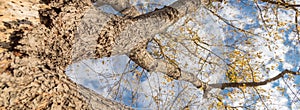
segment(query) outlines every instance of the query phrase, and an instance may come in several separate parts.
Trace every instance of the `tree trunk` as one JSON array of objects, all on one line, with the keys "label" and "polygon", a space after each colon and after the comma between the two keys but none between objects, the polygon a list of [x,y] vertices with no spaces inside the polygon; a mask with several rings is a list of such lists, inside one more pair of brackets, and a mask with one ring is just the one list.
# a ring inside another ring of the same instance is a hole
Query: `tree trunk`
[{"label": "tree trunk", "polygon": [[65,2],[61,1],[54,3],[47,1],[23,1],[1,1],[1,18],[0,58],[0,109],[131,109],[121,104],[111,100],[106,99],[102,96],[88,89],[74,83],[65,74],[65,69],[72,61],[71,50],[75,31],[75,27],[83,13],[92,6],[90,2],[86,0],[81,1],[71,1]]}]

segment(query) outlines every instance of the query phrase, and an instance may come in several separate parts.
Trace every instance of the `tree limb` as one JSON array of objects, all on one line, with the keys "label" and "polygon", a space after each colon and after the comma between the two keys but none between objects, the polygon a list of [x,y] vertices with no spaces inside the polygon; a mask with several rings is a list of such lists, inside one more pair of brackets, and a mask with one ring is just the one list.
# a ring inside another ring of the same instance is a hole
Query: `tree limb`
[{"label": "tree limb", "polygon": [[292,4],[286,3],[282,0],[283,2],[278,1],[266,0],[261,0],[262,2],[266,2],[272,4],[277,5],[288,8],[290,7],[294,9],[296,8],[294,7],[300,7],[300,4]]},{"label": "tree limb", "polygon": [[218,88],[222,89],[230,87],[240,87],[244,86],[249,87],[254,87],[258,86],[265,85],[282,77],[286,74],[300,75],[300,73],[288,70],[285,70],[281,72],[281,73],[274,77],[260,82],[254,82],[234,83],[222,83],[208,84],[202,81],[193,74],[186,71],[182,71],[175,65],[165,61],[153,58],[150,54],[145,48],[140,48],[142,49],[136,49],[134,50],[128,55],[130,58],[132,60],[140,66],[145,69],[151,72],[160,72],[167,75],[172,78],[179,80],[186,81],[192,83],[195,87],[199,88],[203,88],[205,90],[209,90],[213,88]]},{"label": "tree limb", "polygon": [[200,88],[208,89],[208,88],[207,84],[199,79],[193,74],[188,72],[182,71],[175,65],[170,63],[163,60],[158,59],[154,59],[145,48],[139,48],[134,50],[128,55],[131,60],[132,60],[140,66],[145,69],[151,72],[160,72],[167,75],[172,78],[179,80],[186,81],[192,83],[195,87]]},{"label": "tree limb", "polygon": [[300,73],[298,72],[296,72],[288,70],[285,70],[281,72],[281,73],[274,77],[266,80],[265,81],[257,82],[249,82],[233,83],[223,83],[209,84],[209,86],[211,86],[213,88],[221,88],[221,89],[229,87],[244,87],[242,86],[250,87],[254,87],[263,85],[267,85],[266,84],[279,79],[280,78],[282,78],[285,74],[300,75]]}]

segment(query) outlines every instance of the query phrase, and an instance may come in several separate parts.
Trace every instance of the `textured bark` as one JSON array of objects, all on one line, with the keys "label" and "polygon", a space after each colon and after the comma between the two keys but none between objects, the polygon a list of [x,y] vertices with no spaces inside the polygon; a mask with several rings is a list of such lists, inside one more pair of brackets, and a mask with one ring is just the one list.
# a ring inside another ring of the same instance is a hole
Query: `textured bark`
[{"label": "textured bark", "polygon": [[1,8],[6,11],[1,11],[1,33],[0,74],[0,109],[131,109],[122,104],[106,99],[100,95],[71,81],[64,73],[65,69],[72,61],[72,53],[71,51],[74,40],[75,27],[81,17],[92,5],[87,1],[62,1],[58,2],[38,1],[16,1],[12,2],[8,1],[1,1]]},{"label": "textured bark", "polygon": [[131,50],[137,48],[144,47],[145,43],[146,42],[153,38],[155,34],[165,31],[165,29],[171,25],[179,19],[177,10],[171,7],[165,7],[146,14],[133,17],[126,16],[124,17],[108,15],[109,14],[103,14],[95,9],[90,9],[83,17],[83,19],[79,25],[79,31],[76,37],[74,52],[74,58],[73,58],[75,62],[82,60],[82,59],[107,57],[114,55],[129,54]]},{"label": "textured bark", "polygon": [[193,74],[185,71],[181,71],[179,67],[176,65],[163,60],[158,59],[154,59],[145,48],[140,48],[132,51],[129,55],[130,59],[132,60],[140,66],[147,70],[151,72],[160,72],[165,74],[174,79],[179,80],[186,81],[192,83],[195,87],[199,88],[201,87],[206,90],[210,90],[211,88],[211,87],[207,85],[207,84],[196,77],[197,76]]}]

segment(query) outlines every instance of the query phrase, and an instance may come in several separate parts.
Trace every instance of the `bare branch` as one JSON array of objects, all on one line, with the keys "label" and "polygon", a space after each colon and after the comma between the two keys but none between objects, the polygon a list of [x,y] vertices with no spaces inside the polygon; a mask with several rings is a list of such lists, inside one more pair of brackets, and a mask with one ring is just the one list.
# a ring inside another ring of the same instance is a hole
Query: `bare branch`
[{"label": "bare branch", "polygon": [[209,12],[210,10],[210,12],[221,20],[228,25],[233,28],[236,29],[241,32],[252,35],[257,35],[251,32],[240,28],[236,26],[231,23],[229,22],[231,21],[229,21],[223,17],[219,15],[215,12],[207,8],[206,8]]},{"label": "bare branch", "polygon": [[278,1],[266,0],[261,0],[262,2],[266,2],[272,4],[277,5],[288,8],[290,7],[294,9],[296,7],[300,7],[300,4],[291,4],[283,2]]},{"label": "bare branch", "polygon": [[296,75],[300,75],[300,72],[296,72],[288,70],[285,70],[281,72],[281,73],[274,77],[266,80],[265,81],[257,82],[250,82],[234,83],[223,83],[209,84],[209,86],[211,86],[213,88],[221,88],[221,89],[229,87],[239,87],[243,86],[250,87],[254,87],[263,85],[267,85],[266,84],[276,80],[284,76],[284,75],[289,73],[290,74]]}]

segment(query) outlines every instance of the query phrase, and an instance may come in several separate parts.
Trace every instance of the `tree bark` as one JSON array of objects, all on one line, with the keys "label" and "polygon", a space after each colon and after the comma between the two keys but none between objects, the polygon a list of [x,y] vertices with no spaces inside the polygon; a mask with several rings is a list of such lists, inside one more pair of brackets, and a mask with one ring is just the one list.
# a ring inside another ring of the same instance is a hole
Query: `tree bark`
[{"label": "tree bark", "polygon": [[19,0],[21,1],[1,1],[1,22],[0,27],[1,31],[0,52],[0,109],[131,109],[131,108],[117,102],[107,99],[91,90],[76,84],[69,79],[65,74],[65,69],[72,61],[72,53],[71,49],[74,42],[74,35],[78,22],[83,14],[92,7],[91,3],[87,0],[79,1],[61,1],[57,2],[43,1],[33,1],[28,2]]}]

